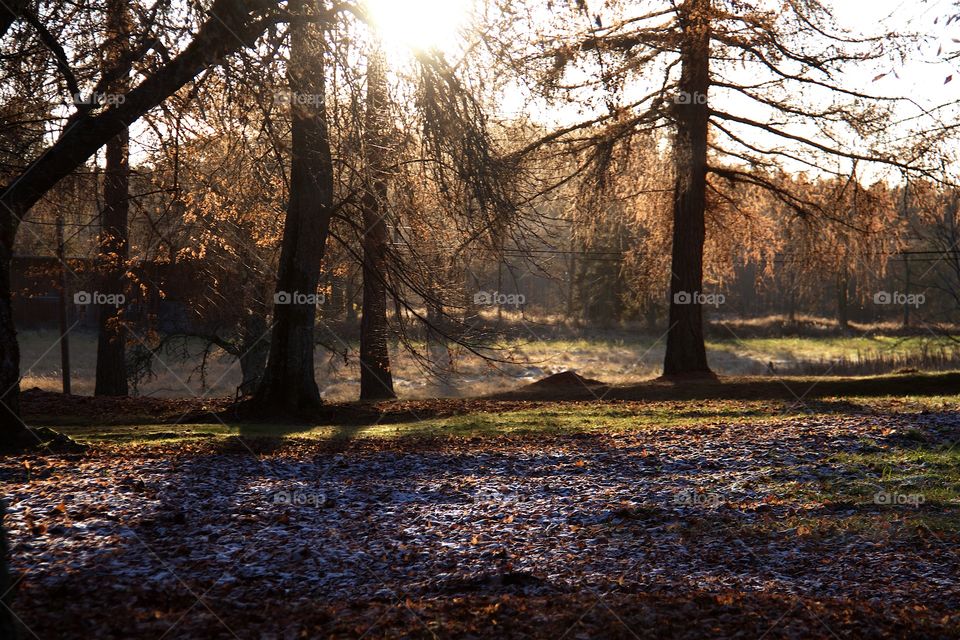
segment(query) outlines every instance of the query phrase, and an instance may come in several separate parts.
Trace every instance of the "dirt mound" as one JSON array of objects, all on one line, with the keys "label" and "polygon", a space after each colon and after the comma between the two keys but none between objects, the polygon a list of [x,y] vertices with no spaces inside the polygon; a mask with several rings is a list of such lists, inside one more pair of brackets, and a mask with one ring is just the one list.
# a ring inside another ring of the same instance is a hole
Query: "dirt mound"
[{"label": "dirt mound", "polygon": [[578,386],[602,386],[607,384],[597,380],[585,378],[581,376],[572,370],[568,370],[551,375],[543,379],[527,385],[528,388],[548,388]]}]

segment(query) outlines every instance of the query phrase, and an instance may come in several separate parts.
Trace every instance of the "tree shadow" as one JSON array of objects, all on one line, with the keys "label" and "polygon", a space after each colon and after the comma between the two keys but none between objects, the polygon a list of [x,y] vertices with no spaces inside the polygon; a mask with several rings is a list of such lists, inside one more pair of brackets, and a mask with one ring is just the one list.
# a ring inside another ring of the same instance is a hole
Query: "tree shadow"
[{"label": "tree shadow", "polygon": [[[709,446],[709,435],[661,444],[656,438],[615,440],[602,433],[528,438],[489,448],[448,441],[360,444],[356,439],[364,424],[343,424],[330,437],[294,442],[277,438],[235,437],[200,443],[194,452],[152,453],[133,468],[125,468],[120,454],[114,466],[122,477],[103,499],[136,510],[129,518],[109,520],[111,505],[83,526],[86,538],[66,545],[72,569],[51,580],[57,561],[48,555],[24,615],[40,631],[54,627],[56,617],[41,604],[62,598],[78,602],[122,602],[134,615],[113,622],[119,636],[136,620],[156,619],[155,638],[184,615],[190,624],[211,609],[231,624],[239,606],[258,606],[263,593],[283,594],[282,599],[324,603],[354,600],[369,603],[379,598],[402,607],[407,598],[447,597],[452,593],[502,594],[520,587],[562,593],[588,586],[637,593],[689,583],[693,575],[705,585],[752,579],[775,585],[772,591],[814,593],[808,575],[823,579],[823,573],[806,569],[831,555],[822,540],[783,530],[797,505],[790,503],[709,508],[677,502],[677,494],[757,467],[783,471],[787,480],[800,477],[857,438],[838,439],[835,430],[807,427],[786,450],[751,442],[753,453],[736,464],[722,460],[728,449]],[[848,511],[864,516],[880,513],[874,504],[845,507],[825,505],[809,510],[810,516],[838,519]],[[946,547],[941,555],[925,557],[911,581],[953,570]],[[898,565],[880,565],[868,595],[885,590],[886,580],[901,580]],[[638,505],[629,508],[606,496],[604,483],[637,496]],[[851,553],[878,553],[872,545],[852,545],[849,531],[838,538]],[[877,433],[880,445],[905,446],[896,434]],[[626,572],[639,559],[660,573]],[[67,514],[73,513],[84,487],[77,486],[67,504]],[[608,561],[609,585],[597,584],[596,572]],[[505,539],[503,549],[486,544],[485,533]],[[771,532],[746,532],[745,525],[771,525]],[[957,606],[956,595],[945,595],[939,606]],[[508,515],[530,525],[512,530]],[[918,447],[938,447],[939,434]],[[300,583],[289,596],[291,571]],[[565,588],[553,589],[559,579],[570,581]],[[893,554],[917,551],[900,545]],[[887,413],[907,426],[911,419]],[[53,540],[45,554],[58,554]]]}]

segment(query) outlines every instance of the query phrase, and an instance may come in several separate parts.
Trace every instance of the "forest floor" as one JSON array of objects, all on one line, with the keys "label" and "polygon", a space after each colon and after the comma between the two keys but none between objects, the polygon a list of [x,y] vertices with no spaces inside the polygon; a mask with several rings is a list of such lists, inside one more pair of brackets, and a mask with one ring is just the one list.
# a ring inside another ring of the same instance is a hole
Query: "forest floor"
[{"label": "forest floor", "polygon": [[740,399],[718,398],[711,384],[684,393],[612,391],[609,397],[564,402],[535,389],[525,398],[341,406],[335,419],[304,425],[231,423],[224,404],[77,400],[33,391],[24,395],[27,416],[73,416],[64,430],[91,446],[82,454],[36,454],[0,460],[0,485],[10,504],[7,520],[17,582],[12,609],[36,638],[496,638],[858,638],[879,637],[960,638],[960,402],[952,376],[912,380],[898,395],[889,379],[874,380],[875,394],[834,396],[866,387],[823,387],[789,395],[743,385]]}]

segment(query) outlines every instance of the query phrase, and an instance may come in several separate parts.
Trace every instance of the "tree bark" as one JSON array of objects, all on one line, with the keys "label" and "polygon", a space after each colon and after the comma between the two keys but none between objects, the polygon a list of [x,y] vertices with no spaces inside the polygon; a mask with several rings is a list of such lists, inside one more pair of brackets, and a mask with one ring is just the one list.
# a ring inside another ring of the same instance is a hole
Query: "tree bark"
[{"label": "tree bark", "polygon": [[58,286],[59,290],[58,303],[58,316],[61,362],[62,394],[71,395],[71,375],[68,300],[68,291],[63,222],[63,212],[58,212],[56,219],[56,248],[58,263]]},{"label": "tree bark", "polygon": [[269,341],[265,338],[268,326],[265,319],[260,313],[252,313],[245,318],[243,326],[243,335],[240,345],[240,353],[239,357],[242,379],[239,391],[241,395],[246,396],[254,393],[261,381],[268,358],[269,350]]},{"label": "tree bark", "polygon": [[837,313],[837,323],[841,333],[845,335],[849,333],[849,280],[845,269],[836,277]]},{"label": "tree bark", "polygon": [[[322,33],[301,21],[291,25],[289,87],[291,94],[292,136],[290,192],[283,232],[269,356],[266,371],[253,399],[253,405],[258,412],[299,412],[320,407],[321,400],[314,374],[314,343],[316,303],[303,296],[315,296],[333,207],[333,173],[325,101],[325,72]],[[293,14],[302,13],[307,7],[305,0],[298,0],[290,5]]]},{"label": "tree bark", "polygon": [[702,319],[702,306],[697,297],[702,291],[705,224],[708,118],[707,98],[709,83],[711,0],[686,0],[679,10],[682,29],[681,50],[681,75],[675,112],[677,121],[675,152],[676,180],[674,188],[672,266],[670,294],[669,325],[663,375],[695,375],[712,376],[706,357]]},{"label": "tree bark", "polygon": [[3,240],[0,244],[0,403],[0,448],[15,448],[22,443],[27,443],[30,436],[25,425],[20,419],[19,394],[19,368],[20,356],[16,330],[13,319],[11,292],[11,266],[13,239],[14,234],[8,221],[4,219]]},{"label": "tree bark", "polygon": [[363,150],[366,170],[362,210],[363,289],[360,346],[360,400],[377,400],[395,398],[389,354],[386,289],[386,253],[388,245],[388,232],[386,223],[388,186],[384,160],[387,125],[387,88],[383,57],[378,50],[368,58],[367,79],[367,99]]},{"label": "tree bark", "polygon": [[73,119],[58,140],[0,191],[0,404],[0,445],[7,447],[35,440],[19,417],[19,351],[11,306],[10,277],[12,253],[18,225],[33,205],[58,182],[86,161],[101,147],[140,117],[182,87],[202,71],[219,63],[222,58],[245,46],[251,46],[267,27],[279,18],[262,16],[269,3],[250,0],[216,0],[210,11],[212,15],[202,26],[193,40],[184,51],[126,95],[124,102],[94,115],[90,111]]},{"label": "tree bark", "polygon": [[[104,207],[101,212],[100,249],[99,258],[101,274],[99,292],[119,299],[127,293],[125,285],[129,249],[128,234],[129,194],[129,130],[125,128],[107,143],[104,192]],[[128,392],[123,304],[100,304],[98,311],[98,340],[94,395],[99,396],[127,396]],[[125,0],[111,0],[108,6],[108,33],[111,39],[107,57],[111,67],[118,66],[128,50],[127,6]],[[112,93],[125,94],[129,87],[126,73],[110,89]]]}]

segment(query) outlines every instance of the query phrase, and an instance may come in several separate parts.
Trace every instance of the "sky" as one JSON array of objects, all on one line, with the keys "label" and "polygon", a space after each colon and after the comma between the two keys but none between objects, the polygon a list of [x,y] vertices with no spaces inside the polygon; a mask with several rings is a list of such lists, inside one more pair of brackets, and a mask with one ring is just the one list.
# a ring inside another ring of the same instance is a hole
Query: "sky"
[{"label": "sky", "polygon": [[[960,100],[960,64],[945,60],[948,53],[960,50],[960,21],[947,26],[946,19],[955,9],[951,0],[823,0],[832,10],[839,24],[852,30],[874,33],[890,30],[917,32],[926,36],[915,55],[901,66],[882,68],[874,67],[851,70],[845,82],[869,93],[910,96],[916,105],[903,105],[900,117],[908,117],[949,102]],[[371,19],[380,33],[388,59],[401,64],[417,51],[433,47],[440,49],[455,61],[465,42],[461,31],[470,25],[470,13],[485,0],[367,0]],[[564,106],[550,105],[514,85],[505,92],[498,106],[498,116],[505,119],[528,117],[547,126],[563,126],[596,116],[598,111],[571,105]],[[724,110],[763,119],[765,115],[760,107],[742,98],[726,97],[718,94],[716,98]],[[604,0],[586,0],[590,9],[602,7]],[[954,108],[943,115],[946,119],[958,117]],[[730,100],[742,101],[731,106]]]}]

